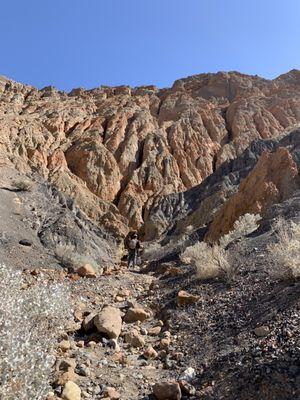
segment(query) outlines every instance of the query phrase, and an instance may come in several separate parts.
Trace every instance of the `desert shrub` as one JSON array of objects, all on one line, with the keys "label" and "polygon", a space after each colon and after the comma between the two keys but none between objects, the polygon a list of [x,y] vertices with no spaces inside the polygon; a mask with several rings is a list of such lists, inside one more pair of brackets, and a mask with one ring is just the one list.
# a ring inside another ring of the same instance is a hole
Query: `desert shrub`
[{"label": "desert shrub", "polygon": [[281,218],[274,223],[273,228],[276,233],[276,242],[268,245],[267,249],[268,253],[267,262],[268,262],[267,269],[268,273],[273,277],[280,280],[289,279],[287,280],[300,278],[300,223],[288,222]]},{"label": "desert shrub", "polygon": [[0,310],[0,398],[7,400],[39,400],[44,399],[46,394],[49,390],[49,380],[54,360],[54,351],[57,338],[64,326],[69,320],[70,312],[69,294],[64,286],[56,284],[48,285],[41,282],[29,287],[24,281],[22,273],[18,270],[0,265],[0,293],[1,297]]},{"label": "desert shrub", "polygon": [[221,247],[225,248],[228,244],[245,236],[253,232],[257,229],[259,225],[258,223],[261,218],[259,214],[246,213],[238,218],[234,223],[232,231],[220,238],[219,243]]},{"label": "desert shrub", "polygon": [[190,260],[191,264],[196,268],[196,273],[198,278],[204,280],[218,277],[222,277],[229,281],[232,277],[232,269],[227,259],[226,251],[217,245],[210,246],[210,245],[204,242],[199,242],[194,245],[186,248],[186,249],[181,255],[181,259],[184,261]]},{"label": "desert shrub", "polygon": [[35,184],[31,181],[27,179],[19,179],[12,182],[13,187],[17,189],[19,191],[30,191],[33,189],[34,185]]},{"label": "desert shrub", "polygon": [[233,250],[225,250],[229,243],[241,238],[257,229],[260,215],[246,214],[242,216],[234,223],[233,230],[219,240],[219,244],[215,244],[211,245],[204,242],[199,242],[191,246],[186,248],[180,257],[182,262],[190,262],[196,268],[196,274],[199,279],[207,279],[219,277],[222,278],[228,282],[231,282],[236,274],[239,267],[239,252],[242,252],[243,248],[242,242],[239,246]]},{"label": "desert shrub", "polygon": [[75,270],[81,266],[85,264],[90,264],[95,270],[99,269],[99,267],[95,260],[88,256],[79,254],[76,250],[74,246],[69,244],[58,244],[55,250],[56,259],[57,258],[62,266],[66,268],[71,270]]}]

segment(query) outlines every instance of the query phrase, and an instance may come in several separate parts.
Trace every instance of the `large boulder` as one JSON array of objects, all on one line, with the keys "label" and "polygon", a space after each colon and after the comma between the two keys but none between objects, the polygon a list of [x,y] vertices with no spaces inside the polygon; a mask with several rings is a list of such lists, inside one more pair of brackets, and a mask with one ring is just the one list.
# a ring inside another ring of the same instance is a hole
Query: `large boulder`
[{"label": "large boulder", "polygon": [[97,328],[98,332],[106,334],[109,338],[113,339],[118,338],[121,332],[122,326],[122,321],[121,314],[119,309],[112,306],[105,306],[103,310],[94,317],[94,324]]}]

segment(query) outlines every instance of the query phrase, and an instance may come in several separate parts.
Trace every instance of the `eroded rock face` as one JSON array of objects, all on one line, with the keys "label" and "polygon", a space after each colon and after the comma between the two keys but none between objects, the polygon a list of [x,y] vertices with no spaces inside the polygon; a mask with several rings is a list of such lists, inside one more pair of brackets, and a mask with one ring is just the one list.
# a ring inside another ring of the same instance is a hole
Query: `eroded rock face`
[{"label": "eroded rock face", "polygon": [[[176,243],[181,244],[184,236],[193,236],[194,240],[203,240],[205,236],[210,240],[216,240],[230,229],[235,221],[239,216],[248,212],[260,213],[268,219],[272,219],[272,213],[278,215],[281,205],[288,199],[292,199],[300,188],[300,184],[298,175],[300,168],[300,130],[297,129],[279,139],[260,140],[252,142],[248,148],[238,157],[225,163],[199,185],[181,193],[175,193],[156,199],[152,207],[145,216],[145,225],[144,236],[149,240],[160,238],[164,247],[164,262],[168,259],[167,254],[176,252]],[[295,199],[293,209],[297,208]],[[277,212],[273,210],[277,204]],[[208,226],[210,231],[207,236]]]},{"label": "eroded rock face", "polygon": [[280,147],[273,153],[266,152],[262,154],[253,170],[250,173],[241,183],[239,187],[238,192],[231,196],[216,214],[207,234],[206,239],[210,241],[215,241],[231,230],[235,221],[242,215],[247,213],[263,215],[266,210],[273,204],[279,203],[287,199],[300,185],[297,165],[292,156],[287,149]]},{"label": "eroded rock face", "polygon": [[254,139],[275,137],[294,126],[300,123],[300,80],[298,71],[293,71],[272,81],[233,72],[229,73],[203,74],[176,81],[172,88],[159,90],[152,86],[131,89],[125,86],[114,88],[102,87],[91,90],[75,89],[69,95],[50,87],[39,90],[1,77],[0,84],[0,152],[1,162],[12,163],[22,171],[36,170],[62,191],[76,200],[77,205],[93,220],[114,232],[125,235],[129,226],[136,229],[142,227],[146,216],[158,197],[187,190],[199,184],[225,161],[237,157]]}]

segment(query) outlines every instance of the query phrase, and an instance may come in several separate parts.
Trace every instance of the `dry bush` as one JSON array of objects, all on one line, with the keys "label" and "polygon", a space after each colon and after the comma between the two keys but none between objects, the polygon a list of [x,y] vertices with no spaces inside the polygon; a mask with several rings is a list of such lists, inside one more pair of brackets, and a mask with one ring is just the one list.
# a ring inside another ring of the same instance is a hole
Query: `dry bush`
[{"label": "dry bush", "polygon": [[77,252],[74,246],[69,244],[58,244],[55,250],[55,254],[61,265],[66,268],[74,271],[78,268],[86,264],[90,265],[96,270],[100,269],[95,260],[90,257],[77,253]]},{"label": "dry bush", "polygon": [[12,182],[13,187],[17,189],[19,191],[30,191],[33,189],[34,185],[35,184],[31,181],[27,179],[19,179]]},{"label": "dry bush", "polygon": [[300,276],[300,223],[288,222],[281,218],[275,222],[273,227],[276,233],[276,242],[269,245],[267,249],[268,251],[268,264],[267,271],[275,279],[283,280],[298,279]]},{"label": "dry bush", "polygon": [[204,242],[199,242],[194,245],[187,248],[181,255],[181,260],[184,261],[187,259],[191,259],[191,263],[196,269],[196,273],[198,278],[203,280],[212,278],[221,277],[227,280],[231,280],[232,276],[232,270],[230,265],[227,259],[226,251],[217,245],[210,246],[210,245]]},{"label": "dry bush", "polygon": [[255,231],[259,227],[259,222],[261,218],[259,214],[254,214],[246,213],[238,218],[234,223],[232,231],[220,238],[219,243],[221,247],[225,248],[228,244],[249,234]]},{"label": "dry bush", "polygon": [[71,314],[68,290],[61,285],[56,284],[50,285],[40,282],[31,287],[24,282],[22,274],[19,270],[0,265],[0,293],[1,297],[0,310],[0,398],[7,400],[43,400],[49,389],[49,381],[52,367],[55,361],[54,352],[57,338],[68,321]]},{"label": "dry bush", "polygon": [[231,251],[232,250],[225,250],[229,243],[241,238],[257,229],[260,216],[251,214],[245,214],[238,219],[234,224],[233,230],[219,240],[219,244],[210,245],[204,242],[199,242],[189,247],[187,247],[180,257],[183,262],[189,262],[195,266],[197,277],[202,280],[219,277],[230,283],[236,274],[239,267],[239,256],[238,252],[242,252],[243,246],[241,242],[238,247]]}]

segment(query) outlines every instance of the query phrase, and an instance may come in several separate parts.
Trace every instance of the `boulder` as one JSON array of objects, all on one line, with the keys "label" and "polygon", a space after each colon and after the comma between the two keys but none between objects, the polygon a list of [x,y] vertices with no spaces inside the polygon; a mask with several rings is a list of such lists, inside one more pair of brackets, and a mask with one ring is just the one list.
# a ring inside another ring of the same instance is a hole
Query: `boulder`
[{"label": "boulder", "polygon": [[110,339],[118,338],[121,332],[122,326],[122,321],[121,314],[119,309],[111,306],[105,306],[101,312],[96,315],[94,319],[94,323],[98,331],[98,332],[106,334]]},{"label": "boulder", "polygon": [[176,381],[172,381],[168,382],[169,381],[165,381],[157,383],[156,383],[153,388],[153,393],[158,400],[180,400],[182,395],[181,396],[181,391],[180,386]]},{"label": "boulder", "polygon": [[124,317],[124,321],[127,323],[131,323],[139,321],[144,321],[150,317],[150,314],[143,309],[141,308],[129,308]]}]

